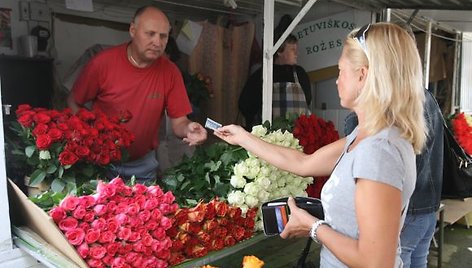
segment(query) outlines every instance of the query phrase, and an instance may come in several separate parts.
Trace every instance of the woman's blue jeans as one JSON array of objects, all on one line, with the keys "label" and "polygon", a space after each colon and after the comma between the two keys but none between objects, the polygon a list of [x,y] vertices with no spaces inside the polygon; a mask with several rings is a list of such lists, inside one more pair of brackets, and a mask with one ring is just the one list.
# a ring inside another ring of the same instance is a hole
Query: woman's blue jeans
[{"label": "woman's blue jeans", "polygon": [[437,221],[435,212],[424,214],[406,215],[405,222],[400,236],[401,250],[401,260],[402,258],[404,268],[427,268],[427,258],[432,238],[433,237]]}]

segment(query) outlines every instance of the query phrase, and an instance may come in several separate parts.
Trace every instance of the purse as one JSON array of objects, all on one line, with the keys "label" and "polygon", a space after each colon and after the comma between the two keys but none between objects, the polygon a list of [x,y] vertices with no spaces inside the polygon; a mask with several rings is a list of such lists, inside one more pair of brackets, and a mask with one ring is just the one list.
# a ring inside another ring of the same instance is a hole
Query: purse
[{"label": "purse", "polygon": [[442,198],[463,199],[463,198],[472,197],[472,159],[457,142],[452,133],[444,122],[444,152],[443,173]]}]

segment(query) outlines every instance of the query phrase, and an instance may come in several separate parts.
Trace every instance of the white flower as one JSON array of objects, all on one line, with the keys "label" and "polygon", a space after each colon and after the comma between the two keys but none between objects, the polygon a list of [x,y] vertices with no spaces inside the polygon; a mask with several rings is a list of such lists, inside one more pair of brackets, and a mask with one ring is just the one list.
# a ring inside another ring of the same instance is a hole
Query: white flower
[{"label": "white flower", "polygon": [[42,160],[47,160],[51,159],[51,156],[49,151],[47,150],[41,150],[39,153],[39,159]]},{"label": "white flower", "polygon": [[257,125],[253,127],[251,133],[256,136],[261,137],[262,137],[267,134],[267,129],[261,125]]},{"label": "white flower", "polygon": [[255,181],[261,188],[265,190],[269,190],[271,187],[271,180],[269,178],[265,177],[261,177],[259,178]]},{"label": "white flower", "polygon": [[241,177],[245,176],[248,172],[247,165],[246,166],[245,161],[243,161],[236,164],[235,165],[233,171],[234,169],[234,175]]},{"label": "white flower", "polygon": [[259,191],[257,196],[259,200],[261,203],[269,201],[270,193],[266,191],[262,190],[260,191]]},{"label": "white flower", "polygon": [[234,175],[232,177],[231,175],[230,184],[235,188],[243,188],[245,186],[246,182],[246,180],[242,177]]},{"label": "white flower", "polygon": [[259,186],[255,183],[253,182],[249,182],[251,183],[247,183],[244,188],[244,193],[255,196],[257,196],[258,192],[261,190]]},{"label": "white flower", "polygon": [[252,208],[258,206],[259,200],[255,197],[251,195],[246,195],[245,200],[245,202],[249,208]]},{"label": "white flower", "polygon": [[240,207],[244,204],[246,194],[240,191],[233,191],[228,194],[228,202],[230,205],[234,205]]},{"label": "white flower", "polygon": [[241,209],[242,215],[244,215],[244,217],[249,209],[250,208],[246,205],[242,205],[238,207]]}]

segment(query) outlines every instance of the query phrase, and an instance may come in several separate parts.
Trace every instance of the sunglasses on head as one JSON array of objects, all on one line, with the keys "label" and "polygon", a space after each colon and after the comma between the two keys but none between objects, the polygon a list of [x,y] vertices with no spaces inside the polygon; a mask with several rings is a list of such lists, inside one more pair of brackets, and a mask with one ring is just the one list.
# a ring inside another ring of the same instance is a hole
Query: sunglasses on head
[{"label": "sunglasses on head", "polygon": [[361,47],[367,55],[367,45],[366,43],[367,33],[371,25],[372,24],[367,24],[360,28],[353,38],[354,39],[359,43]]}]

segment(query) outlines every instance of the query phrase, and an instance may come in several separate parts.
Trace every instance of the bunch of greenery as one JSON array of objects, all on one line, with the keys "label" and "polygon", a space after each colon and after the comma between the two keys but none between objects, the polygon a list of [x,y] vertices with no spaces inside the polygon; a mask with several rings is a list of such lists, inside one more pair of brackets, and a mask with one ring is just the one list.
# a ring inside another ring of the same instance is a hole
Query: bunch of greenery
[{"label": "bunch of greenery", "polygon": [[192,157],[184,156],[183,160],[176,166],[166,171],[162,180],[158,181],[161,187],[168,191],[172,191],[176,198],[176,202],[182,207],[191,207],[197,204],[201,200],[208,201],[215,197],[219,197],[224,200],[231,189],[230,181],[233,171],[234,165],[240,161],[245,160],[248,156],[247,151],[241,147],[232,145],[222,142],[218,142],[205,147],[198,147],[195,151]]}]

